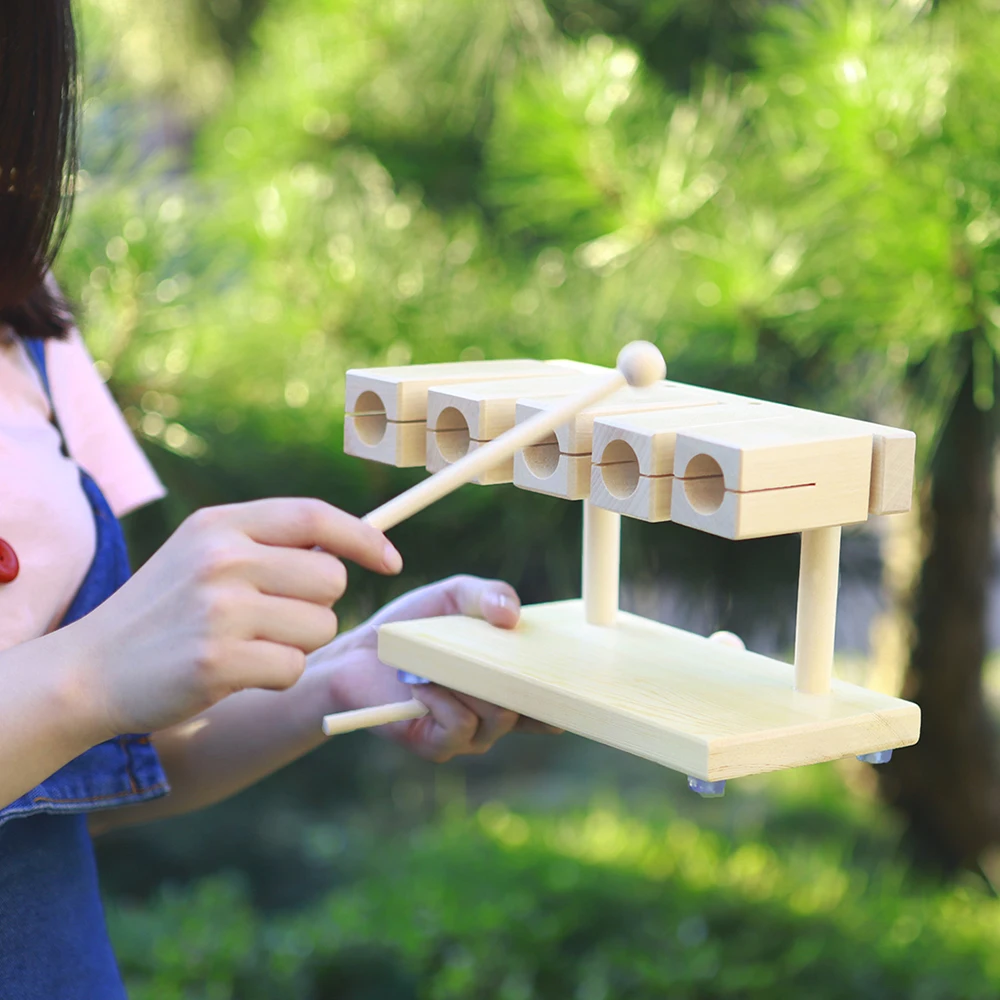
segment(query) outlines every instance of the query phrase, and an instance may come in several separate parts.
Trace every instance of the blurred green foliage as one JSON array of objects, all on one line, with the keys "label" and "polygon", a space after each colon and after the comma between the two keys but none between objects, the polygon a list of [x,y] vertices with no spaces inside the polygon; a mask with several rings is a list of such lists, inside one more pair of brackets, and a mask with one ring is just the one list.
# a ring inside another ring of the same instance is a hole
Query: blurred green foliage
[{"label": "blurred green foliage", "polygon": [[[150,908],[113,907],[110,926],[135,1000],[295,996],[304,1000],[349,1000],[477,998],[742,998],[984,998],[995,996],[1000,984],[995,902],[973,887],[943,889],[912,884],[888,858],[858,858],[830,835],[810,843],[711,831],[662,809],[641,817],[612,804],[558,817],[522,814],[494,801],[467,818],[456,814],[420,831],[367,841],[356,830],[349,881],[302,913],[259,915],[239,880],[215,877],[185,891],[166,890]],[[313,831],[314,848],[337,855],[351,850],[341,830]]]},{"label": "blurred green foliage", "polygon": [[[263,4],[173,2],[81,0],[88,69],[85,152],[77,219],[58,273],[80,308],[90,346],[173,491],[169,505],[140,519],[133,539],[145,556],[194,505],[282,492],[318,494],[359,513],[413,480],[411,476],[341,456],[343,370],[353,366],[509,356],[563,356],[607,364],[623,341],[646,336],[663,348],[674,377],[865,416],[910,420],[927,447],[956,386],[951,336],[983,319],[981,397],[992,398],[993,304],[1000,276],[993,249],[999,131],[992,100],[997,24],[991,0],[953,6],[931,18],[916,0],[828,0],[802,8],[735,3],[711,44],[688,54],[694,77],[685,91],[649,55],[651,41],[706,24],[698,4],[510,4],[481,0],[384,3],[276,0]],[[533,596],[573,593],[577,511],[512,491],[469,491],[444,510],[398,532],[417,581],[458,569],[507,575]],[[692,542],[669,525],[651,537],[630,526],[629,572],[652,573]],[[552,557],[532,560],[476,541],[488,517],[531,550],[551,539]],[[444,524],[468,525],[460,567],[431,540]],[[390,594],[367,580],[350,591],[357,614]],[[712,568],[729,558],[717,543],[699,540]],[[239,23],[247,44],[219,38]]]},{"label": "blurred green foliage", "polygon": [[[170,489],[169,501],[132,519],[132,542],[142,558],[195,506],[281,493],[314,494],[361,513],[417,477],[342,456],[343,370],[354,366],[510,356],[567,357],[606,364],[634,336],[657,341],[675,378],[915,426],[926,458],[959,379],[954,334],[975,330],[978,404],[990,408],[1000,315],[1000,105],[996,104],[1000,26],[996,0],[930,5],[911,0],[820,0],[807,4],[689,0],[385,0],[80,0],[87,71],[84,166],[72,236],[57,266],[98,363]],[[498,805],[405,835],[363,834],[346,885],[304,913],[259,915],[240,884],[215,880],[112,911],[113,932],[135,997],[578,997],[986,997],[998,994],[995,904],[970,888],[925,889],[883,856],[858,859],[843,828],[810,848],[774,839],[774,828],[749,834],[699,831],[685,818],[600,810],[569,818],[523,816]],[[529,600],[573,594],[578,570],[578,513],[573,506],[508,488],[460,491],[396,532],[409,569],[401,584],[353,576],[346,618],[369,612],[397,586],[461,570],[511,578]],[[768,572],[786,587],[794,581],[795,539],[735,546],[673,527],[626,525],[628,575],[672,573],[687,585],[752,578],[761,615],[775,602]],[[317,850],[335,851],[340,833],[317,831]]]}]

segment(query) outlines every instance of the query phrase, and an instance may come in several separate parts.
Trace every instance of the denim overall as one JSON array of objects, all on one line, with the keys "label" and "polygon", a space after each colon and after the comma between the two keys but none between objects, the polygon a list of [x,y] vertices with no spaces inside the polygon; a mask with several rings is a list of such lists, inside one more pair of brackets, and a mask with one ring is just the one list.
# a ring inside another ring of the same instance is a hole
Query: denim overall
[{"label": "denim overall", "polygon": [[[99,893],[94,853],[87,827],[88,811],[132,804],[159,797],[168,791],[167,780],[148,736],[125,735],[93,747],[26,794],[0,810],[0,1000],[122,1000],[126,995],[108,938]],[[89,613],[119,588],[131,574],[122,530],[95,481],[81,468],[79,480],[92,508],[96,526],[96,549],[93,561],[61,624],[66,626]],[[24,343],[51,401],[42,341],[24,338]]]}]

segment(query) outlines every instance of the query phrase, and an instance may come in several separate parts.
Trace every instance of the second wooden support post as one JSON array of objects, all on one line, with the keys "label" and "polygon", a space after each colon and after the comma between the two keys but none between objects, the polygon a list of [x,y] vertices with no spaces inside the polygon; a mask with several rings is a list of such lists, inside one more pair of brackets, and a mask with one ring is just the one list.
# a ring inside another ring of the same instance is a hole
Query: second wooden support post
[{"label": "second wooden support post", "polygon": [[835,526],[802,531],[795,643],[795,690],[809,694],[829,694],[831,686],[839,574],[841,527]]},{"label": "second wooden support post", "polygon": [[598,625],[615,625],[619,608],[620,549],[620,535],[621,519],[620,514],[594,506],[589,500],[584,500],[583,527],[582,591],[586,623]]}]

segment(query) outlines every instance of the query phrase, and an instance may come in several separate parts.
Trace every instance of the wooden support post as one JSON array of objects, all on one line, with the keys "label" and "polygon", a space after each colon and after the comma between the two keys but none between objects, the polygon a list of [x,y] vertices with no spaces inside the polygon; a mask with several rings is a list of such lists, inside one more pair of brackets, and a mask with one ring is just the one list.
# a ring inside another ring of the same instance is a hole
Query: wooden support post
[{"label": "wooden support post", "polygon": [[841,526],[834,526],[802,531],[795,642],[795,689],[810,694],[829,694],[831,687],[840,557]]},{"label": "wooden support post", "polygon": [[616,622],[619,606],[620,550],[620,514],[594,506],[589,500],[584,500],[583,529],[582,590],[586,621],[590,624],[601,625],[612,625]]}]

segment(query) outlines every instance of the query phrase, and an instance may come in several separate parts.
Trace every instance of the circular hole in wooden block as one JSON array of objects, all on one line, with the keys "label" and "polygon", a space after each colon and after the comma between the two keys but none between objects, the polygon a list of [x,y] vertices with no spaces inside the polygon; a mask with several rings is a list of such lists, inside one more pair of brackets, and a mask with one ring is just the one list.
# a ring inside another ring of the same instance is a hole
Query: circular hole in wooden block
[{"label": "circular hole in wooden block", "polygon": [[633,448],[621,439],[609,442],[602,454],[600,463],[602,479],[606,488],[613,496],[623,499],[632,496],[638,486],[640,473],[638,460]]},{"label": "circular hole in wooden block", "polygon": [[464,415],[456,407],[446,407],[438,417],[435,432],[435,438],[438,449],[443,458],[449,463],[453,463],[468,453],[470,442],[470,433],[468,424]]},{"label": "circular hole in wooden block", "polygon": [[387,427],[387,418],[384,404],[378,394],[369,390],[361,393],[356,402],[354,409],[354,425],[358,436],[363,443],[369,446],[376,446],[381,442],[385,435]]},{"label": "circular hole in wooden block", "polygon": [[720,508],[725,496],[725,487],[722,469],[716,460],[707,454],[697,454],[689,461],[684,474],[684,487],[685,495],[692,508],[700,514],[711,514]]},{"label": "circular hole in wooden block", "polygon": [[525,463],[530,472],[538,479],[547,479],[554,474],[559,464],[560,454],[558,441],[554,433],[550,433],[547,437],[537,444],[525,448],[523,452]]}]

